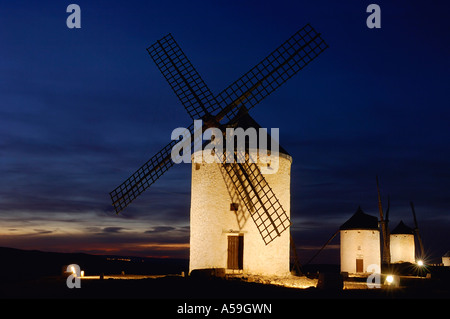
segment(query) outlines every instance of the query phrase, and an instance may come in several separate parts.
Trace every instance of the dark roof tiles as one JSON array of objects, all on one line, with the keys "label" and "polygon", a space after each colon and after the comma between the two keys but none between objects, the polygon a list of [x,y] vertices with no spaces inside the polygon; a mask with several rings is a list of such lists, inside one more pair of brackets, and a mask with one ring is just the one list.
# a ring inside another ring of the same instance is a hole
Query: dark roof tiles
[{"label": "dark roof tiles", "polygon": [[358,207],[358,208],[354,215],[348,220],[343,224],[340,226],[340,230],[362,229],[366,229],[379,230],[378,222],[378,218],[364,213],[361,208],[362,207]]},{"label": "dark roof tiles", "polygon": [[389,233],[392,234],[414,234],[414,233],[413,229],[407,226],[402,222],[404,221],[400,221],[398,225]]}]

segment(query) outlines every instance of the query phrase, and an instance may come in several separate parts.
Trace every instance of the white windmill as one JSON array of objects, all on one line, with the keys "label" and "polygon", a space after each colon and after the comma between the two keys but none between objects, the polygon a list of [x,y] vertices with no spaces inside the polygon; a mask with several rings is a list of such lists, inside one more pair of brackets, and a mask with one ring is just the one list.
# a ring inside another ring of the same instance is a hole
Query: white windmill
[{"label": "white windmill", "polygon": [[[260,274],[284,274],[289,272],[289,244],[290,208],[290,173],[291,157],[284,151],[280,152],[279,168],[277,174],[262,174],[259,165],[248,160],[248,149],[242,155],[237,152],[231,155],[234,159],[245,158],[242,162],[227,163],[223,157],[219,164],[192,163],[191,227],[190,250],[190,270],[218,268]],[[308,64],[324,51],[328,46],[317,32],[308,23],[253,68],[215,97],[170,34],[146,49],[193,120],[203,120],[203,125],[198,133],[195,129],[195,124],[190,125],[185,133],[190,136],[195,136],[210,128],[217,128],[224,132],[229,128],[245,124],[249,127],[260,127],[247,112]],[[175,163],[171,155],[172,148],[179,142],[174,139],[123,183],[110,193],[113,204],[117,213],[121,211],[160,177]],[[194,140],[189,140],[189,145],[193,144]]]}]

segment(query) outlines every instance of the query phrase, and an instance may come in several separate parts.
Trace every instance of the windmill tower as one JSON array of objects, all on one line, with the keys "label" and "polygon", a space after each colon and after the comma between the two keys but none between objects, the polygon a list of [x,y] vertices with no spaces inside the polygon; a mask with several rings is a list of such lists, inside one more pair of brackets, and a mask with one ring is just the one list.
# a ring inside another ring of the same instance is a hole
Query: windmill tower
[{"label": "windmill tower", "polygon": [[450,265],[450,251],[447,251],[442,257],[442,262],[443,266],[449,267]]},{"label": "windmill tower", "polygon": [[406,262],[415,263],[415,253],[414,234],[414,230],[404,224],[401,220],[398,225],[390,233],[390,245],[391,263],[399,263]]},{"label": "windmill tower", "polygon": [[[262,175],[279,202],[274,204],[277,209],[266,215],[263,209],[247,208],[245,201],[252,196],[250,186],[235,188],[236,180],[246,178],[235,173],[231,166],[229,171],[234,173],[229,175],[224,167],[215,163],[192,163],[192,170],[191,207],[190,270],[216,268],[225,269],[227,273],[240,273],[264,275],[285,275],[289,273],[290,241],[289,231],[280,232],[289,225],[290,211],[290,170],[292,159],[285,149],[278,146],[279,150],[278,164],[274,173]],[[249,115],[241,117],[236,126],[245,129],[260,127]],[[269,137],[272,146],[275,141]],[[264,188],[264,185],[257,185],[257,188]],[[267,216],[271,216],[272,221]]]},{"label": "windmill tower", "polygon": [[[190,269],[211,268],[245,269],[250,272],[263,273],[286,273],[286,255],[289,261],[289,230],[290,223],[289,204],[289,186],[290,156],[286,154],[280,156],[280,172],[274,177],[262,174],[258,164],[250,161],[247,154],[237,152],[225,155],[234,158],[233,164],[226,161],[224,156],[218,155],[219,163],[208,165],[196,162],[192,166],[191,241],[191,262]],[[308,24],[293,35],[258,64],[215,97],[170,34],[159,40],[147,49],[151,57],[193,120],[203,120],[202,128],[196,128],[194,121],[183,133],[185,149],[195,149],[196,141],[195,137],[201,135],[209,128],[217,128],[224,132],[229,128],[245,123],[253,127],[258,126],[247,112],[321,54],[328,46],[317,32]],[[179,160],[180,154],[173,156],[172,151],[178,140],[173,140],[114,190],[110,194],[116,213],[120,212],[149,187]],[[275,243],[275,239],[280,242],[280,252],[278,257]],[[262,245],[256,244],[257,234]],[[281,261],[269,261],[281,257]],[[259,249],[263,244],[266,249]],[[235,252],[228,254],[233,248]]]},{"label": "windmill tower", "polygon": [[340,227],[340,248],[341,272],[347,272],[353,274],[358,273],[360,274],[369,272],[367,270],[368,266],[373,265],[381,267],[380,244],[380,234],[377,217],[371,216],[364,213],[359,206],[354,215]]}]

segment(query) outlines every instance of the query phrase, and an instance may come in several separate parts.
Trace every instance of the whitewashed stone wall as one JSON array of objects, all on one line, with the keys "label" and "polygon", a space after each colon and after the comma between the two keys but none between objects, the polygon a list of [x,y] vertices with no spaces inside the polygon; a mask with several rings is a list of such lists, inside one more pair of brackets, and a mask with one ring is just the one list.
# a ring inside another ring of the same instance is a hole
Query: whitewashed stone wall
[{"label": "whitewashed stone wall", "polygon": [[[228,177],[220,164],[214,163],[210,164],[204,163],[200,164],[192,163],[192,179],[190,223],[190,272],[195,269],[214,268],[227,268],[228,246],[228,235],[244,235],[243,264],[243,272],[249,274],[272,275],[289,275],[290,235],[289,229],[285,230],[281,235],[266,246],[260,234],[249,213],[230,183],[226,183],[223,176]],[[265,178],[279,200],[284,209],[290,218],[290,171],[292,159],[289,155],[280,154],[279,167],[277,174],[264,174]],[[232,202],[240,204],[237,214],[229,209]]]},{"label": "whitewashed stone wall", "polygon": [[415,263],[415,253],[414,234],[390,234],[390,243],[391,263],[395,263],[406,262]]},{"label": "whitewashed stone wall", "polygon": [[378,230],[340,230],[340,248],[341,272],[356,273],[356,259],[363,259],[363,268],[364,272],[368,272],[367,267],[373,264],[381,266],[380,247],[380,234]]}]

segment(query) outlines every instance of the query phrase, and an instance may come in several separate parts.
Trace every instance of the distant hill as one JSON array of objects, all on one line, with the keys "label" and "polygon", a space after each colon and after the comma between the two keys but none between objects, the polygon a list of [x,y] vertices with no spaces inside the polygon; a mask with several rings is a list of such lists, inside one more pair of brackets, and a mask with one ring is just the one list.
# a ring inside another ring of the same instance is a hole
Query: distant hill
[{"label": "distant hill", "polygon": [[35,250],[24,250],[12,248],[0,247],[0,280],[5,281],[16,281],[25,280],[47,276],[58,276],[63,274],[68,264],[78,264],[81,269],[85,271],[85,275],[98,275],[102,274],[107,275],[119,274],[123,272],[127,274],[157,275],[162,274],[179,274],[183,271],[188,272],[188,260],[177,259],[148,258],[129,256],[103,255],[94,255],[82,253],[67,253],[47,252]]}]

